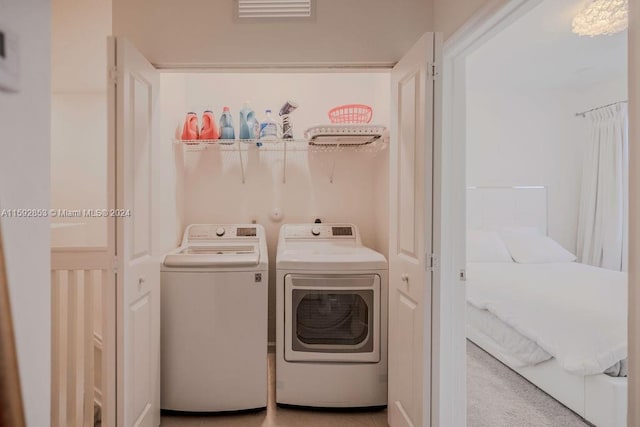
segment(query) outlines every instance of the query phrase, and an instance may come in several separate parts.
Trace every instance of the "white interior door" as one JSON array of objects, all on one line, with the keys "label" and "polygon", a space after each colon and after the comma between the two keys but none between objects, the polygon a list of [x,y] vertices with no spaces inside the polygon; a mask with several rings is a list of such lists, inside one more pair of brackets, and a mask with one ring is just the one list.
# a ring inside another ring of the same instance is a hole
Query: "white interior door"
[{"label": "white interior door", "polygon": [[432,238],[434,83],[433,70],[435,47],[434,33],[426,33],[410,50],[393,69],[391,77],[392,110],[390,156],[390,231],[389,254],[389,387],[388,420],[391,427],[430,425],[431,304],[432,276]]},{"label": "white interior door", "polygon": [[117,426],[158,426],[160,422],[160,377],[159,373],[160,341],[160,274],[158,262],[152,258],[152,212],[152,145],[157,138],[154,131],[159,91],[159,73],[132,45],[122,38],[109,38],[109,59],[111,87],[109,91],[109,102],[110,124],[116,146],[116,225],[117,283],[116,301],[117,311]]}]

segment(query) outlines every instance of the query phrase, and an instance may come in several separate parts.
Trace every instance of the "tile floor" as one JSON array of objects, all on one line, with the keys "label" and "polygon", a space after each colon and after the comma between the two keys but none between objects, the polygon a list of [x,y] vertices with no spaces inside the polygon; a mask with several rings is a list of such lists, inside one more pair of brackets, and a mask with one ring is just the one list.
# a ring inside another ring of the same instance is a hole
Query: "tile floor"
[{"label": "tile floor", "polygon": [[364,411],[354,412],[335,411],[282,408],[275,405],[275,382],[274,378],[275,366],[274,354],[269,354],[269,389],[267,409],[259,412],[227,415],[192,415],[169,413],[163,413],[161,427],[310,427],[387,427],[387,410]]}]

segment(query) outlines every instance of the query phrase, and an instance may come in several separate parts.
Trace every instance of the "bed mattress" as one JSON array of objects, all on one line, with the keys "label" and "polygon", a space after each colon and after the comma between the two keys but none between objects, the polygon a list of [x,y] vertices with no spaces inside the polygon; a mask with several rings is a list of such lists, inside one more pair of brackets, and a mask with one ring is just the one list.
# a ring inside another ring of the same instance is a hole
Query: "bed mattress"
[{"label": "bed mattress", "polygon": [[[467,322],[467,328],[474,328],[496,343],[500,353],[499,355],[514,368],[536,365],[553,357],[533,341],[524,336],[489,311],[483,309],[479,309],[468,303],[467,304],[466,314]],[[613,377],[627,377],[627,358],[616,363],[603,373]]]},{"label": "bed mattress", "polygon": [[532,265],[471,263],[469,267],[467,287],[467,323],[500,345],[504,352],[501,356],[515,367],[535,365],[553,357],[558,358],[561,366],[573,373],[585,375],[604,373],[610,376],[627,376],[626,343],[626,314],[620,273],[610,272],[574,263],[570,265]]}]

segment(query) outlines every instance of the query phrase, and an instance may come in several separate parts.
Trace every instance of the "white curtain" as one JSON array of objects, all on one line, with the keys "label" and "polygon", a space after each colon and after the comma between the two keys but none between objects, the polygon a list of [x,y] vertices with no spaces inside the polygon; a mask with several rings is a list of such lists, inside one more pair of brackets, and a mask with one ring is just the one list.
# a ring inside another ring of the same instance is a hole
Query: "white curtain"
[{"label": "white curtain", "polygon": [[627,245],[628,227],[628,113],[626,104],[621,103],[587,113],[591,128],[591,134],[584,160],[580,208],[579,213],[577,249],[579,262],[614,270],[626,270],[628,263]]}]

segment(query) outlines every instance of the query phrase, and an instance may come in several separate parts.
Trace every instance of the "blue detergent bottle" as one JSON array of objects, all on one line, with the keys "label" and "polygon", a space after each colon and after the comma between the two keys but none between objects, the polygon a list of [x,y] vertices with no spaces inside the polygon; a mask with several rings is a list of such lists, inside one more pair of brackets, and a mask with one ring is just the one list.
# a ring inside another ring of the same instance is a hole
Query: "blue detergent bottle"
[{"label": "blue detergent bottle", "polygon": [[258,137],[256,130],[259,129],[259,124],[254,111],[251,108],[248,102],[245,102],[240,112],[239,139],[254,139]]},{"label": "blue detergent bottle", "polygon": [[232,118],[229,107],[223,107],[223,112],[220,118],[220,126],[219,124],[220,132],[220,139],[231,140],[235,139],[235,130],[234,130]]}]

